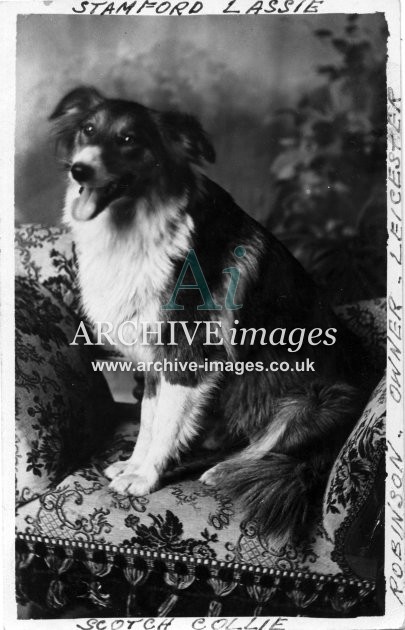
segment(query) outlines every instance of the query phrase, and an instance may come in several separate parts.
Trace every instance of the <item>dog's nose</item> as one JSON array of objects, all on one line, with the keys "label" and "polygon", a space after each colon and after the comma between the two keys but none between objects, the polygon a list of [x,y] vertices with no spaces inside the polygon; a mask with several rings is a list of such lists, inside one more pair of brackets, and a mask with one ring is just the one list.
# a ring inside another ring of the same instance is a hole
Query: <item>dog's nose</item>
[{"label": "dog's nose", "polygon": [[77,162],[72,165],[71,170],[72,177],[79,183],[84,183],[89,181],[93,176],[94,172],[92,167],[81,162]]}]

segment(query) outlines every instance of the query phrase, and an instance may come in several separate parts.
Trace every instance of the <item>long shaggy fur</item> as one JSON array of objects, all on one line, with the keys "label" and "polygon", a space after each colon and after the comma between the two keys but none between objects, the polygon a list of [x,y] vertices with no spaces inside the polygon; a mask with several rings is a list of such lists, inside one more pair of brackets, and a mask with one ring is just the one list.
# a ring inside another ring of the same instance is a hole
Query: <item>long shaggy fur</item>
[{"label": "long shaggy fur", "polygon": [[[91,321],[111,321],[113,341],[129,359],[153,361],[204,361],[277,363],[312,360],[317,372],[246,372],[242,378],[234,373],[177,372],[147,373],[138,444],[128,462],[116,462],[105,471],[115,492],[139,495],[155,490],[168,464],[200,434],[207,416],[221,417],[229,436],[248,446],[235,456],[207,471],[200,479],[242,500],[248,516],[257,520],[261,533],[283,540],[306,530],[333,460],[355,422],[373,381],[368,378],[368,360],[355,337],[347,332],[324,301],[311,279],[283,245],[240,209],[229,194],[200,172],[202,164],[215,161],[215,150],[197,119],[178,112],[160,112],[125,100],[104,98],[95,88],[79,87],[62,98],[52,115],[59,147],[70,169],[64,216],[73,231],[79,259],[79,277],[85,311]],[[198,325],[219,319],[224,330],[235,325],[240,339],[242,329],[285,330],[287,337],[298,329],[338,331],[335,343],[305,341],[300,348],[288,349],[285,343],[262,345],[259,341],[207,346],[203,325],[198,329],[190,346],[185,336],[177,338],[178,346],[170,343],[170,326],[178,320]],[[195,253],[215,302],[224,305],[229,292],[229,274],[236,266],[240,274],[236,297],[241,309],[202,310],[200,291],[182,291],[177,297],[182,310],[161,310],[169,300],[189,250]],[[162,319],[162,345],[121,345],[117,331],[123,321],[144,326]]]},{"label": "long shaggy fur", "polygon": [[[314,515],[314,511],[324,488],[331,465],[352,427],[353,419],[360,410],[364,401],[356,389],[343,383],[329,384],[319,381],[311,383],[303,390],[295,395],[279,400],[272,422],[266,433],[244,451],[228,461],[218,465],[215,470],[217,483],[221,490],[240,500],[248,518],[256,519],[261,533],[264,537],[272,536],[282,543],[293,537],[302,535],[307,529]],[[276,442],[268,452],[261,454],[262,446],[274,431],[277,437]]]}]

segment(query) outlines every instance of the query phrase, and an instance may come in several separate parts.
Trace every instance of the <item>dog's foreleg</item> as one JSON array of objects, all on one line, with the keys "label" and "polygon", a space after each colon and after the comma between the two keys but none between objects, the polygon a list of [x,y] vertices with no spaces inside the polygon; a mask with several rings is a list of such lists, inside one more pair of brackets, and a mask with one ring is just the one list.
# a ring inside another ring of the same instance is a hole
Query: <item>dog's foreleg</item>
[{"label": "dog's foreleg", "polygon": [[170,460],[178,457],[181,449],[185,447],[198,432],[199,424],[199,418],[213,387],[212,381],[208,380],[204,383],[197,386],[190,386],[170,383],[167,379],[162,377],[152,429],[152,439],[147,452],[140,467],[133,469],[127,467],[124,472],[113,480],[109,487],[121,493],[127,493],[137,496],[146,494],[156,488],[160,476]]},{"label": "dog's foreleg", "polygon": [[158,395],[159,382],[155,375],[146,373],[145,382],[145,387],[141,405],[140,427],[134,451],[129,459],[124,461],[118,461],[110,465],[103,473],[110,479],[113,479],[125,472],[132,473],[141,466],[144,459],[148,451],[152,440],[153,422],[156,410]]}]

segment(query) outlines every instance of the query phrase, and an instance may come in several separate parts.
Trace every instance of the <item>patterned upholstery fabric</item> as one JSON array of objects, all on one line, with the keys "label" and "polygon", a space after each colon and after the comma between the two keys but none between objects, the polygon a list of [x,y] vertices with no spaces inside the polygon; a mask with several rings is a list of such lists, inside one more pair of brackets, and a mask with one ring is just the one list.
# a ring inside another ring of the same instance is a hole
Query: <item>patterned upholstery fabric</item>
[{"label": "patterned upholstery fabric", "polygon": [[[103,469],[118,458],[126,459],[132,451],[138,429],[137,422],[129,421],[119,426],[107,446],[78,463],[76,458],[68,471],[63,457],[65,475],[57,476],[45,457],[41,470],[47,473],[39,485],[31,467],[29,480],[23,466],[18,467],[19,486],[37,492],[37,497],[25,490],[24,498],[33,499],[18,509],[17,522],[19,594],[21,601],[36,601],[47,608],[60,608],[80,597],[96,605],[104,616],[112,609],[114,615],[156,614],[185,614],[189,605],[192,614],[226,614],[227,602],[232,600],[231,614],[325,614],[324,608],[337,615],[376,609],[373,597],[375,564],[368,574],[356,575],[346,561],[344,552],[345,532],[355,522],[370,493],[384,446],[384,385],[381,381],[343,449],[330,476],[322,513],[307,540],[281,547],[274,541],[265,542],[258,537],[256,523],[243,521],[238,504],[217,490],[203,486],[197,479],[207,462],[207,453],[201,453],[168,474],[159,490],[146,497],[126,497],[109,490]],[[20,228],[16,236],[21,287],[35,304],[48,304],[51,331],[35,320],[32,325],[37,336],[26,341],[35,348],[36,356],[45,358],[42,364],[55,375],[59,361],[73,367],[77,358],[56,354],[66,349],[57,330],[72,326],[68,315],[79,309],[74,277],[74,257],[69,235],[62,230],[28,227]],[[373,350],[375,360],[380,361],[384,351],[385,303],[379,301],[340,308],[340,314]],[[61,427],[59,405],[49,406],[47,421],[45,414],[33,416],[34,405],[45,406],[50,394],[40,385],[21,401],[18,421],[32,450],[36,430],[40,436],[49,424],[49,413]],[[80,377],[81,382],[92,380],[93,374]],[[28,307],[22,297],[21,308]],[[41,372],[41,383],[47,376]]]},{"label": "patterned upholstery fabric", "polygon": [[19,227],[15,232],[15,272],[17,277],[24,277],[37,282],[54,294],[77,317],[79,312],[79,290],[76,280],[76,266],[73,241],[67,228],[59,227],[44,227],[33,224],[29,224]]},{"label": "patterned upholstery fabric", "polygon": [[16,499],[18,504],[30,501],[91,456],[100,443],[100,437],[112,427],[112,399],[102,377],[90,369],[90,352],[87,347],[70,345],[78,326],[79,296],[75,281],[74,253],[70,236],[64,228],[41,228],[29,225],[16,231],[16,281],[15,286],[16,316]]},{"label": "patterned upholstery fabric", "polygon": [[17,276],[15,285],[16,311],[16,493],[18,503],[30,501],[76,467],[92,454],[100,441],[99,436],[108,429],[108,407],[113,405],[102,376],[90,370],[87,348],[77,348],[69,345],[77,328],[77,323],[71,314],[59,300],[43,286],[27,278]]},{"label": "patterned upholstery fabric", "polygon": [[386,299],[382,298],[371,301],[360,301],[356,303],[337,307],[336,312],[351,330],[362,339],[362,343],[367,350],[370,357],[377,365],[384,365],[386,356]]}]

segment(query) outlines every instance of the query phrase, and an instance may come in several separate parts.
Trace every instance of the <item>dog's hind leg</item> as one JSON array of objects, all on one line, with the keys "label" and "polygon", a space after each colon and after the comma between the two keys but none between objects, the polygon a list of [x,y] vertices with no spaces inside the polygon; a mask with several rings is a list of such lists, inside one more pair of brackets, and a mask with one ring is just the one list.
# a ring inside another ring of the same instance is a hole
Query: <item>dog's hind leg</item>
[{"label": "dog's hind leg", "polygon": [[339,450],[360,414],[364,401],[363,394],[345,383],[324,383],[320,381],[302,385],[302,389],[287,397],[278,400],[268,428],[242,452],[208,470],[200,479],[205,483],[219,487],[221,491],[239,499],[245,508],[246,516],[257,520],[261,535],[267,536],[271,535],[281,543],[296,535],[302,535],[313,517],[313,509],[326,483],[328,473]]},{"label": "dog's hind leg", "polygon": [[111,480],[124,473],[127,468],[129,473],[140,467],[149,449],[152,440],[153,422],[156,411],[158,396],[159,382],[156,374],[152,374],[147,372],[145,378],[145,387],[141,405],[141,410],[140,427],[134,451],[129,459],[124,461],[121,460],[113,463],[103,473]]},{"label": "dog's hind leg", "polygon": [[127,493],[137,496],[146,494],[156,488],[160,476],[165,469],[169,461],[178,457],[182,449],[197,435],[200,425],[199,420],[202,412],[205,408],[215,386],[215,379],[209,378],[199,385],[193,386],[171,383],[163,376],[160,385],[152,429],[152,438],[147,451],[139,467],[132,466],[130,459],[126,468],[123,473],[113,479],[109,487],[120,493]]},{"label": "dog's hind leg", "polygon": [[201,475],[200,480],[204,484],[209,486],[216,485],[218,476],[223,472],[224,468],[228,467],[228,469],[234,465],[238,467],[244,462],[250,462],[254,460],[259,460],[276,445],[279,439],[284,433],[286,426],[284,421],[280,421],[276,418],[274,422],[269,425],[265,430],[253,438],[248,446],[234,455],[208,469]]}]

